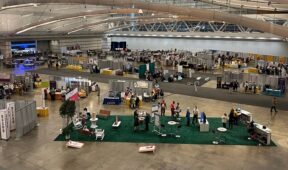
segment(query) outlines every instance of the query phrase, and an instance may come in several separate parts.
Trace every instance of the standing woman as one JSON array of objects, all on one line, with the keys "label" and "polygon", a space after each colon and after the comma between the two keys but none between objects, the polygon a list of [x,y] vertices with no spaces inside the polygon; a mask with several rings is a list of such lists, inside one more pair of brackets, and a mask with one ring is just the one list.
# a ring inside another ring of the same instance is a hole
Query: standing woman
[{"label": "standing woman", "polygon": [[186,126],[190,126],[190,110],[189,112],[190,108],[188,107],[187,106],[186,119],[187,121]]},{"label": "standing woman", "polygon": [[233,128],[234,118],[234,109],[232,108],[229,115],[229,128],[232,129]]},{"label": "standing woman", "polygon": [[165,116],[165,112],[167,105],[166,107],[166,103],[165,100],[162,100],[161,107],[161,116]]}]

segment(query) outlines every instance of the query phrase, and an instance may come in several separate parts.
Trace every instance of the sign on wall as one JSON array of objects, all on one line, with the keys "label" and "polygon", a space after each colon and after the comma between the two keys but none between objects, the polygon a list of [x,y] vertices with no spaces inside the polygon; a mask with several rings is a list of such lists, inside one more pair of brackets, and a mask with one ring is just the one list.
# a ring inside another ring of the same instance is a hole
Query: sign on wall
[{"label": "sign on wall", "polygon": [[6,104],[7,112],[10,122],[10,130],[14,130],[16,129],[16,125],[15,110],[15,103],[13,102],[9,102]]},{"label": "sign on wall", "polygon": [[10,122],[8,114],[6,109],[2,109],[4,110],[0,110],[0,119],[1,139],[8,140],[10,137],[10,130],[9,123],[10,125],[9,121]]}]

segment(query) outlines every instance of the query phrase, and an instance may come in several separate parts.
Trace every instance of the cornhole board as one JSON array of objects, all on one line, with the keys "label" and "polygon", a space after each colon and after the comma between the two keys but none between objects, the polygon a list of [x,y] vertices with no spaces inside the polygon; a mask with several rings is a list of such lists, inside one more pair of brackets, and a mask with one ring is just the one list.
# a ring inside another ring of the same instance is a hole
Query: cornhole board
[{"label": "cornhole board", "polygon": [[149,152],[153,152],[154,153],[156,149],[156,146],[154,145],[151,145],[147,146],[143,146],[139,147],[139,153]]},{"label": "cornhole board", "polygon": [[67,147],[75,148],[79,149],[83,147],[84,145],[84,143],[77,142],[73,141],[68,141],[66,144]]}]

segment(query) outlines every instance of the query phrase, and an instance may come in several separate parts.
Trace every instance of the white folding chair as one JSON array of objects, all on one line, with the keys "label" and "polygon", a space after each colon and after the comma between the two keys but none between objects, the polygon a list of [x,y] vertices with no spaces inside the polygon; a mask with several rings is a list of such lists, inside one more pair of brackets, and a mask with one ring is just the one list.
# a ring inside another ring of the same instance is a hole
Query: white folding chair
[{"label": "white folding chair", "polygon": [[102,141],[105,135],[104,132],[106,130],[102,129],[95,129],[95,131],[96,141],[99,137]]},{"label": "white folding chair", "polygon": [[78,118],[73,118],[73,121],[74,127],[76,130],[84,128],[83,127],[81,121],[80,122]]}]

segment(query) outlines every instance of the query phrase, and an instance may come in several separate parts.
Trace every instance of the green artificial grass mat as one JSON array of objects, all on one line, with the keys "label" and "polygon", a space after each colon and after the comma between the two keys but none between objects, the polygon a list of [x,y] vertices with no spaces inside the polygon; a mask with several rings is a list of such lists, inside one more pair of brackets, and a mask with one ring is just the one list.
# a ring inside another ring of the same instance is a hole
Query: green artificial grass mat
[{"label": "green artificial grass mat", "polygon": [[[115,120],[115,116],[111,116],[107,119],[99,119],[97,122],[98,128],[105,129],[105,136],[102,142],[119,142],[142,143],[159,143],[182,144],[214,144],[211,142],[215,141],[216,137],[220,137],[225,139],[225,145],[241,145],[258,146],[260,142],[252,140],[248,140],[249,134],[248,134],[246,126],[242,124],[234,125],[233,129],[228,129],[228,131],[224,133],[218,132],[217,129],[218,127],[222,127],[221,118],[208,118],[210,132],[199,132],[199,126],[190,124],[190,128],[186,126],[186,119],[182,117],[182,121],[181,123],[182,127],[178,129],[177,125],[171,129],[170,125],[166,123],[172,119],[169,117],[160,117],[161,123],[166,126],[160,131],[167,134],[172,131],[181,136],[180,138],[176,138],[171,136],[162,137],[153,132],[152,133],[154,126],[151,122],[149,125],[149,131],[142,130],[140,129],[145,129],[145,124],[141,125],[139,131],[135,131],[133,126],[134,122],[133,116],[118,116],[119,120],[121,120],[121,124],[119,128],[116,129],[112,128],[112,125]],[[90,136],[79,133],[79,131],[75,130],[70,134],[70,140],[77,141],[88,141],[95,142],[95,136]],[[54,141],[65,141],[65,136],[61,134]],[[90,127],[90,123],[91,122],[87,121],[87,127]],[[276,146],[273,141],[269,146]],[[217,131],[215,135],[212,131],[213,129]],[[102,141],[98,139],[97,141]]]}]

